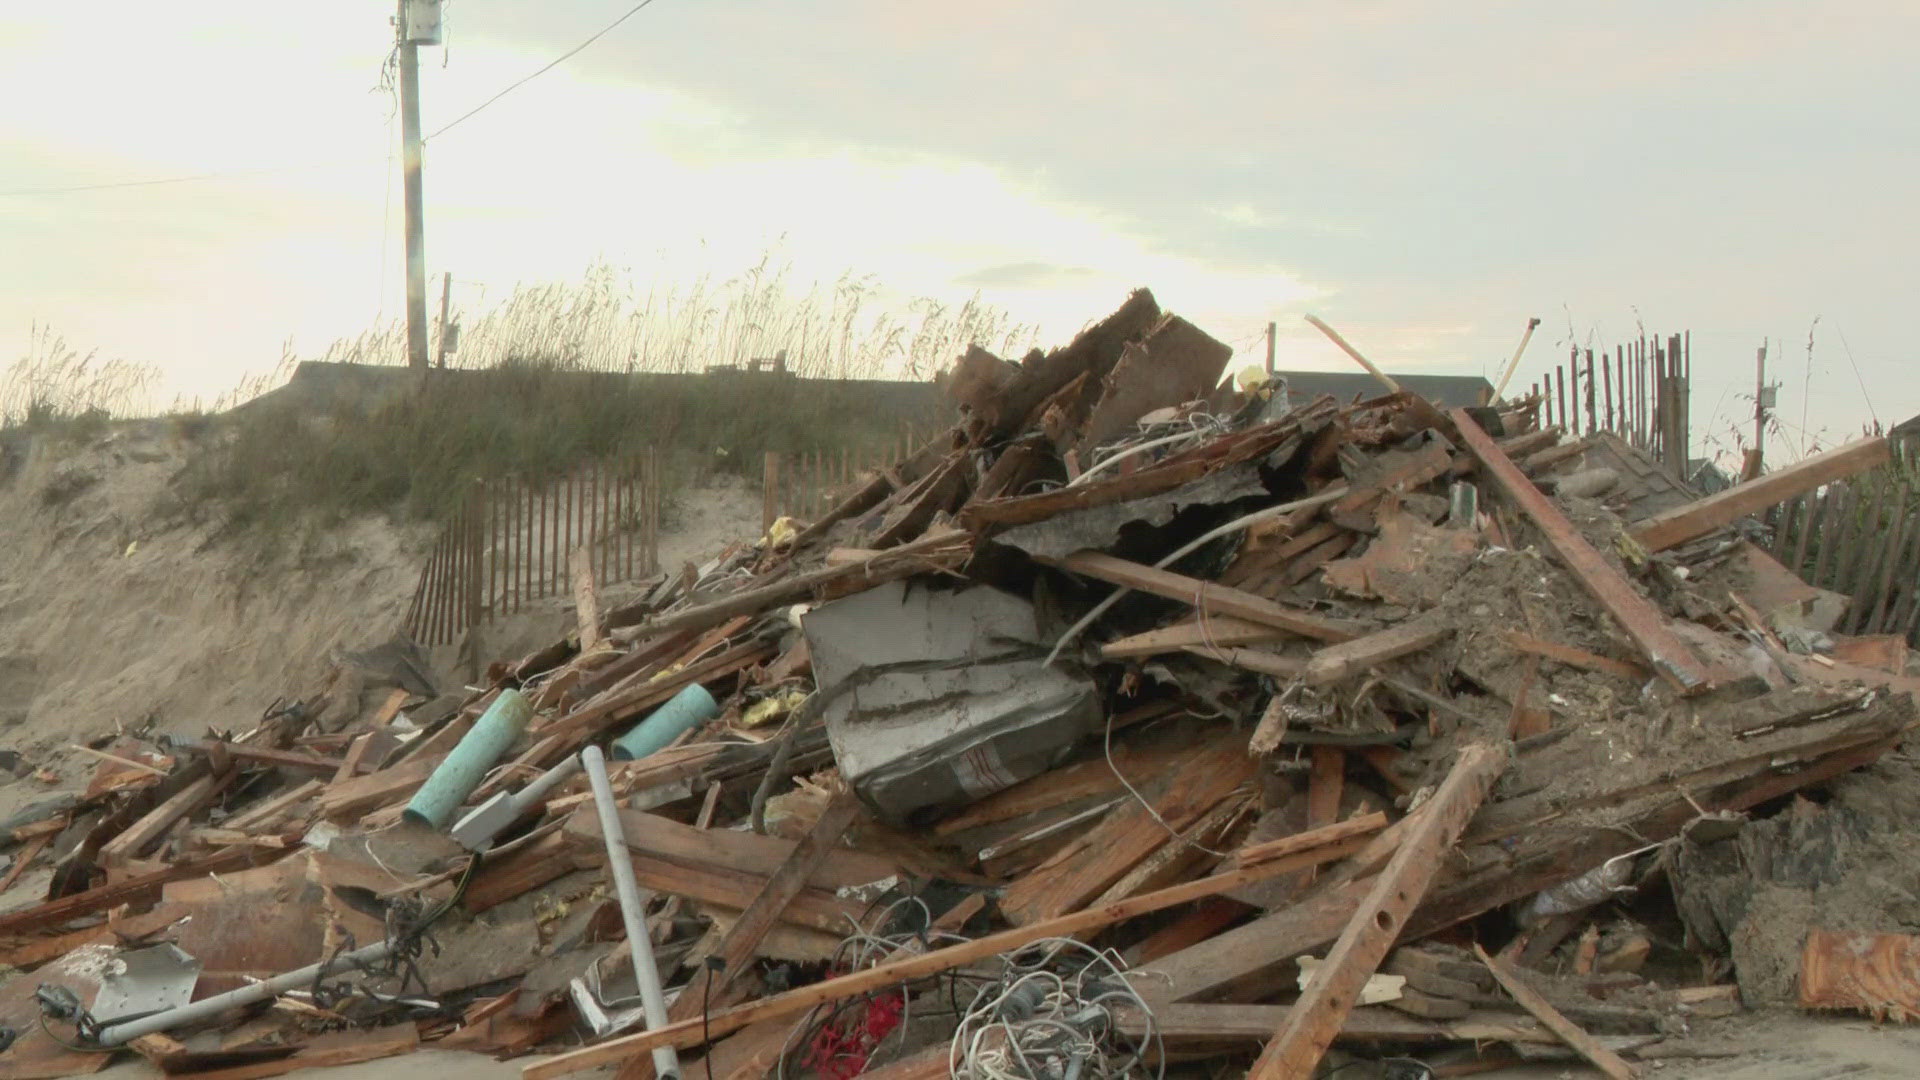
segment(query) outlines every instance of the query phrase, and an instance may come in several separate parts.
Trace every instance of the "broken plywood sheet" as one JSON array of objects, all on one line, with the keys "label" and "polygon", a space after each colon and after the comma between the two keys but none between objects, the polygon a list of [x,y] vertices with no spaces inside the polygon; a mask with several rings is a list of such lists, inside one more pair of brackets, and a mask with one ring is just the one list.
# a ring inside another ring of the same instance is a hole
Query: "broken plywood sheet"
[{"label": "broken plywood sheet", "polygon": [[1096,446],[1130,429],[1140,418],[1157,409],[1203,398],[1219,384],[1233,350],[1178,316],[1166,314],[1149,332],[1143,344],[1128,343],[1103,384],[1103,392],[1082,430],[1077,449],[1083,459]]},{"label": "broken plywood sheet", "polygon": [[1478,535],[1464,530],[1437,528],[1405,512],[1397,511],[1381,515],[1378,535],[1359,556],[1332,561],[1323,568],[1323,578],[1330,587],[1362,598],[1377,598],[1399,606],[1420,609],[1434,607],[1466,570],[1479,546]]},{"label": "broken plywood sheet", "polygon": [[1061,751],[1092,730],[1101,708],[1097,689],[1087,676],[1042,662],[1047,642],[1037,628],[1034,607],[1023,599],[984,586],[951,593],[894,581],[819,607],[802,618],[821,694],[828,695],[822,714],[841,775],[880,814],[896,821],[919,809],[983,798],[1048,768]]},{"label": "broken plywood sheet", "polygon": [[167,884],[160,909],[174,921],[168,937],[203,964],[196,995],[197,999],[237,988],[250,982],[318,962],[342,933],[361,943],[377,940],[385,933],[375,893],[394,886],[393,878],[376,870],[310,850],[272,864],[228,875],[213,875]]},{"label": "broken plywood sheet", "polygon": [[1729,591],[1737,594],[1753,606],[1773,629],[1798,627],[1821,632],[1831,631],[1845,613],[1850,601],[1845,595],[1809,585],[1758,546],[1743,540],[1736,545],[1730,558],[1700,571],[1696,579],[1702,591],[1710,596],[1720,596]]}]

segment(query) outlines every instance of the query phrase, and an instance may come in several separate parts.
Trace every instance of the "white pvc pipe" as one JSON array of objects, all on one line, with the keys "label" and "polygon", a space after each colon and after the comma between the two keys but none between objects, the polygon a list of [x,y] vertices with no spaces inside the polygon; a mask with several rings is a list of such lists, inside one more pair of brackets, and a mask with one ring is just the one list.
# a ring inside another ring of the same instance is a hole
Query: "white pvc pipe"
[{"label": "white pvc pipe", "polygon": [[[579,753],[591,784],[607,850],[609,872],[614,881],[648,1029],[659,1029],[669,1025],[668,1010],[644,916],[645,897],[641,892],[633,872],[631,856],[626,847],[618,809],[606,771],[604,755],[597,746],[589,745]],[[681,1074],[677,1053],[670,1044],[652,1050],[658,1080],[678,1080]]]}]

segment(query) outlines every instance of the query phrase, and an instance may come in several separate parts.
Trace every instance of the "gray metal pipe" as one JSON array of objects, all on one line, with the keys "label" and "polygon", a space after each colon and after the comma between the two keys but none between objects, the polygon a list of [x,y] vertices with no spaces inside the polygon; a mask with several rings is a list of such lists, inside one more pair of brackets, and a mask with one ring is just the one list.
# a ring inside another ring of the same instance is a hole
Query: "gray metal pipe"
[{"label": "gray metal pipe", "polygon": [[[630,953],[648,1027],[656,1030],[669,1025],[668,1011],[644,915],[645,898],[635,878],[616,803],[606,771],[604,755],[598,747],[590,744],[579,753],[594,794],[607,850],[609,872],[614,882],[628,939]],[[676,1050],[668,1044],[652,1050],[658,1080],[678,1080],[681,1074]]]},{"label": "gray metal pipe", "polygon": [[[98,1041],[106,1046],[117,1046],[140,1036],[164,1031],[179,1025],[214,1016],[229,1009],[270,999],[284,992],[309,985],[322,970],[322,964],[316,964],[150,1016],[106,1026],[99,1032]],[[385,958],[390,948],[388,941],[382,941],[342,955],[332,962],[337,966],[374,962]]]}]

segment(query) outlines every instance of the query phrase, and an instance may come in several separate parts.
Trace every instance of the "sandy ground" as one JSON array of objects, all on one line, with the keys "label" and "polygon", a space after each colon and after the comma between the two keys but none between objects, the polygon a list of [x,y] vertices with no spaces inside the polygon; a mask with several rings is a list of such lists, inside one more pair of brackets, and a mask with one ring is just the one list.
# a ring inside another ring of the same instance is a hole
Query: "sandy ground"
[{"label": "sandy ground", "polygon": [[[11,476],[0,481],[0,728],[0,749],[15,750],[32,766],[52,768],[57,784],[0,777],[0,816],[54,792],[79,787],[94,764],[66,747],[148,721],[165,733],[202,734],[210,727],[243,732],[275,701],[317,691],[336,653],[380,646],[398,632],[417,581],[429,530],[366,518],[266,560],[244,545],[215,539],[211,525],[191,525],[162,512],[168,481],[189,451],[169,423],[158,421],[124,425],[86,448],[36,443],[24,449]],[[738,478],[724,476],[684,491],[667,510],[660,541],[663,567],[674,568],[759,533],[760,497]],[[549,643],[572,627],[571,600],[559,597],[506,624],[487,627],[482,652],[487,659],[521,654]],[[610,583],[603,603],[621,602],[621,587]],[[456,670],[451,651],[437,657],[448,673]]]},{"label": "sandy ground", "polygon": [[[264,560],[237,544],[213,542],[212,525],[187,525],[162,512],[168,482],[187,452],[169,424],[157,421],[119,427],[98,444],[80,448],[34,444],[13,476],[0,486],[0,521],[6,522],[0,550],[0,747],[18,751],[34,765],[51,765],[69,783],[85,770],[65,746],[150,720],[160,732],[200,733],[209,727],[244,731],[278,697],[310,691],[327,669],[333,651],[378,645],[396,631],[417,579],[419,536],[379,521],[356,522],[307,547]],[[17,802],[10,790],[0,792],[0,808]],[[7,788],[41,788],[29,780]]]}]

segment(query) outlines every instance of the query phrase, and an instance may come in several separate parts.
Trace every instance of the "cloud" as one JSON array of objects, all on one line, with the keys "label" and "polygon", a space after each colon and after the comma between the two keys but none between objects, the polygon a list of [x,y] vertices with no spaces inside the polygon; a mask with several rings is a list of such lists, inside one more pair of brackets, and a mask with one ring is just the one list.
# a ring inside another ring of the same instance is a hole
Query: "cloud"
[{"label": "cloud", "polygon": [[982,288],[1041,289],[1084,282],[1099,277],[1098,272],[1086,267],[1065,266],[1033,262],[993,265],[958,275],[953,280],[955,284],[965,288]]}]

